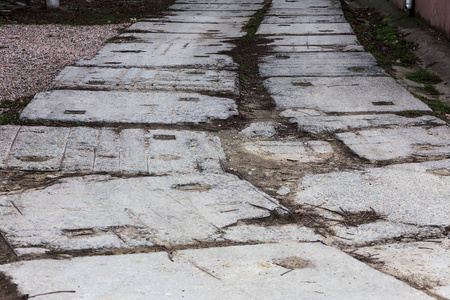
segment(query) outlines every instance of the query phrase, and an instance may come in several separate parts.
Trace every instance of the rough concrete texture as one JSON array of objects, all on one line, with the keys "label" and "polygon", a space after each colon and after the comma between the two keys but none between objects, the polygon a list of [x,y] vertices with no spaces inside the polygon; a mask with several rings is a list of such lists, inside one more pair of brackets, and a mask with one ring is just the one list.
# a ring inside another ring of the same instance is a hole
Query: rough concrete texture
[{"label": "rough concrete texture", "polygon": [[[433,298],[391,277],[381,273],[337,250],[318,243],[306,244],[288,243],[177,251],[173,255],[173,262],[169,260],[167,253],[140,254],[116,256],[75,258],[69,261],[57,260],[35,260],[0,266],[0,270],[10,275],[23,293],[33,295],[54,291],[72,291],[61,294],[42,296],[43,299],[55,299],[62,296],[66,299],[97,299],[101,298],[108,299],[211,299],[211,295],[221,298],[244,299],[274,299],[282,295],[287,298],[322,299],[326,297],[333,299],[433,299]],[[85,275],[79,277],[80,272]]]},{"label": "rough concrete texture", "polygon": [[201,123],[216,119],[226,119],[238,114],[236,102],[230,99],[202,95],[195,93],[154,92],[150,93],[93,91],[65,90],[54,90],[37,94],[21,115],[21,119],[85,122],[135,123],[150,124]]},{"label": "rough concrete texture", "polygon": [[301,9],[305,9],[307,10],[313,8],[320,8],[330,10],[328,9],[340,8],[341,6],[340,2],[336,0],[315,0],[317,1],[311,0],[293,1],[274,0],[272,3],[271,10],[276,9],[290,9],[294,10]]},{"label": "rough concrete texture", "polygon": [[315,24],[307,23],[305,24],[262,24],[259,28],[257,33],[263,35],[321,35],[344,34],[352,34],[353,32],[351,26],[347,23],[341,23],[325,24],[319,23]]},{"label": "rough concrete texture", "polygon": [[245,144],[245,149],[256,154],[263,156],[268,159],[296,161],[300,163],[323,161],[333,157],[333,149],[329,143],[324,141],[307,141],[303,142],[295,141],[290,142],[288,141],[283,142],[277,141],[259,141],[257,142],[252,142]]},{"label": "rough concrete texture", "polygon": [[269,138],[277,134],[277,132],[276,128],[277,124],[273,122],[256,122],[251,124],[239,133],[243,134],[244,136],[251,137],[264,137]]},{"label": "rough concrete texture", "polygon": [[376,65],[376,60],[371,54],[367,53],[354,52],[350,53],[346,52],[318,52],[314,53],[292,53],[271,55],[263,58],[260,66],[260,76],[265,77],[296,76],[298,77],[307,76],[382,76],[386,75],[385,71]]},{"label": "rough concrete texture", "polygon": [[448,156],[450,153],[450,127],[446,125],[436,127],[414,127],[398,128],[380,129],[364,130],[353,132],[337,133],[336,137],[344,143],[353,152],[357,155],[365,159],[372,161],[383,161],[397,159],[428,157],[439,156]]},{"label": "rough concrete texture", "polygon": [[221,161],[225,162],[225,156],[218,138],[205,132],[199,132],[164,130],[127,129],[119,130],[111,128],[61,127],[49,127],[1,126],[0,130],[2,139],[0,150],[1,169],[10,169],[50,171],[62,170],[67,171],[141,173],[158,175],[172,173],[195,173],[207,171],[222,172]]},{"label": "rough concrete texture", "polygon": [[392,114],[375,114],[371,115],[357,115],[335,116],[329,116],[325,115],[317,116],[311,116],[305,115],[296,117],[290,121],[298,124],[298,130],[315,134],[319,134],[328,132],[332,133],[342,131],[348,131],[357,129],[383,127],[389,126],[392,127],[404,126],[435,125],[445,125],[445,122],[433,116],[426,115],[412,118],[404,117]]},{"label": "rough concrete texture", "polygon": [[179,10],[183,11],[187,10],[198,11],[251,11],[255,12],[262,7],[262,3],[258,4],[258,3],[252,4],[254,3],[245,3],[241,4],[229,3],[224,4],[220,3],[209,3],[205,2],[203,3],[197,3],[185,4],[181,3],[172,5],[170,8],[177,11]]},{"label": "rough concrete texture", "polygon": [[277,16],[281,17],[288,16],[330,16],[328,15],[335,16],[343,16],[343,11],[339,8],[332,8],[316,6],[306,8],[273,8],[268,12],[266,16]]},{"label": "rough concrete texture", "polygon": [[[412,110],[427,111],[431,111],[431,109],[401,86],[396,81],[390,77],[373,77],[355,76],[353,77],[290,77],[270,78],[264,81],[264,84],[275,100],[278,109],[296,108],[311,109],[327,112],[386,112]],[[379,88],[382,85],[383,89]]]},{"label": "rough concrete texture", "polygon": [[195,243],[200,240],[211,241],[221,233],[221,228],[231,225],[242,219],[247,219],[268,217],[271,210],[279,207],[277,200],[269,197],[248,183],[232,175],[220,174],[196,175],[191,174],[162,177],[147,177],[124,179],[101,177],[70,178],[41,190],[24,192],[24,193],[0,196],[0,228],[13,247],[22,248],[38,247],[57,250],[90,249],[106,249],[126,247],[163,245],[167,246],[180,244]]},{"label": "rough concrete texture", "polygon": [[316,15],[318,16],[310,15],[303,15],[301,16],[269,16],[264,18],[261,24],[277,24],[281,25],[288,24],[298,24],[319,23],[344,23],[345,19],[343,15]]},{"label": "rough concrete texture", "polygon": [[251,242],[249,243],[257,242],[261,243],[288,242],[322,242],[323,238],[319,235],[316,235],[311,229],[295,225],[272,226],[250,225],[242,225],[225,228],[224,230],[223,239],[236,242]]},{"label": "rough concrete texture", "polygon": [[370,255],[383,264],[379,268],[384,272],[411,283],[423,289],[428,290],[441,297],[450,298],[450,239],[431,242],[420,242],[401,244],[390,244],[358,249],[357,253],[365,256]]},{"label": "rough concrete texture", "polygon": [[425,226],[429,225],[438,226],[446,226],[450,225],[449,219],[450,209],[448,202],[450,198],[450,177],[446,176],[450,169],[450,159],[432,162],[396,165],[379,168],[369,168],[362,171],[349,171],[315,175],[306,175],[300,182],[296,202],[317,205],[339,212],[341,208],[349,212],[361,212],[373,210],[388,221]]},{"label": "rough concrete texture", "polygon": [[137,92],[160,91],[177,91],[208,92],[238,95],[239,93],[237,81],[237,73],[225,70],[205,70],[183,69],[152,69],[130,68],[80,67],[66,67],[58,76],[52,84],[52,89],[72,89],[101,90],[105,91],[114,90],[121,90]]},{"label": "rough concrete texture", "polygon": [[156,23],[152,22],[137,22],[132,25],[125,30],[125,32],[132,32],[155,33],[174,33],[183,34],[187,33],[202,34],[210,34],[218,37],[231,38],[237,38],[246,34],[241,28],[240,24],[230,23],[217,24],[207,23],[166,23],[160,22]]},{"label": "rough concrete texture", "polygon": [[333,226],[336,236],[338,244],[355,247],[356,246],[360,246],[383,243],[390,240],[411,239],[416,239],[433,238],[441,236],[442,232],[439,228],[433,227],[424,227],[405,224],[382,221],[372,223],[362,224],[355,227],[348,227],[340,225]]},{"label": "rough concrete texture", "polygon": [[354,35],[305,35],[303,36],[271,36],[269,45],[271,45],[270,52],[275,53],[286,53],[286,54],[294,52],[309,52],[332,51],[353,52],[360,51],[364,51],[364,49],[359,43]]}]

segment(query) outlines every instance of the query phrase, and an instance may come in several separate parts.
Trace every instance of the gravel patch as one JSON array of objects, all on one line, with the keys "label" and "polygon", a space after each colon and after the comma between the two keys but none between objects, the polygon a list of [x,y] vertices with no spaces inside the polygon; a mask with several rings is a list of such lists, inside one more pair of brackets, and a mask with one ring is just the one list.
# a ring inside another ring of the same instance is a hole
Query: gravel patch
[{"label": "gravel patch", "polygon": [[107,39],[117,35],[119,30],[128,26],[130,24],[116,24],[112,25],[77,26],[59,25],[10,25],[0,26],[0,101],[13,101],[20,98],[32,96],[38,92],[45,90],[51,82],[65,66],[71,65],[82,58],[91,58],[102,46]]}]

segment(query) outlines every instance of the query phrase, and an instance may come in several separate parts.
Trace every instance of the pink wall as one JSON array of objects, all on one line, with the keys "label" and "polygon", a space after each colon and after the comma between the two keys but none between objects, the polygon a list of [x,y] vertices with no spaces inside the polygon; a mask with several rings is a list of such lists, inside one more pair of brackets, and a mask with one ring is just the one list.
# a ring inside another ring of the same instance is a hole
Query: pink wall
[{"label": "pink wall", "polygon": [[[446,34],[447,38],[450,38],[450,0],[414,0],[415,10],[415,14],[423,19],[423,20]],[[406,4],[406,0],[389,0],[401,9],[405,9]]]}]

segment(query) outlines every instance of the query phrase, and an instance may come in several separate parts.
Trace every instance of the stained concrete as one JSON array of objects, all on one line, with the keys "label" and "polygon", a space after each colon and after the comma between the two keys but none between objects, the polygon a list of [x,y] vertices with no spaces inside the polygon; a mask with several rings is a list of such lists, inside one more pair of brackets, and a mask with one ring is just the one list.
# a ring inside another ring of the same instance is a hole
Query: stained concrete
[{"label": "stained concrete", "polygon": [[26,107],[21,115],[21,119],[28,120],[43,120],[106,123],[112,123],[116,122],[125,123],[155,124],[204,123],[216,119],[226,119],[238,114],[236,102],[230,99],[203,95],[195,93],[185,93],[155,92],[149,93],[93,91],[61,90],[54,90],[47,92],[43,92],[36,95],[30,104]]},{"label": "stained concrete", "polygon": [[450,177],[445,175],[450,171],[450,159],[432,162],[395,165],[379,168],[368,168],[362,171],[346,171],[315,175],[305,175],[299,184],[296,202],[321,206],[338,212],[342,209],[349,212],[360,212],[373,210],[388,221],[425,226],[449,226],[450,208],[448,204],[450,197]]},{"label": "stained concrete", "polygon": [[82,67],[66,67],[55,79],[52,84],[52,89],[77,89],[100,90],[107,91],[111,90],[138,91],[146,92],[151,91],[177,91],[208,92],[238,95],[239,92],[236,72],[224,70],[207,70],[185,69],[166,69],[162,68],[156,69],[128,68]]},{"label": "stained concrete", "polygon": [[297,124],[299,130],[315,134],[339,132],[367,128],[408,126],[431,125],[445,125],[445,122],[433,116],[428,115],[417,117],[407,117],[391,114],[370,114],[366,115],[356,115],[334,116],[321,115],[317,116],[307,116],[309,115],[297,116],[290,121]]},{"label": "stained concrete", "polygon": [[355,132],[337,133],[336,137],[344,143],[353,152],[362,158],[372,161],[383,161],[395,159],[401,159],[440,156],[448,156],[450,153],[450,127],[446,125],[436,127],[417,127],[395,128],[364,130]]},{"label": "stained concrete", "polygon": [[334,153],[333,149],[329,143],[325,141],[307,141],[303,142],[291,141],[259,141],[255,142],[250,142],[245,144],[244,146],[246,150],[252,153],[269,159],[280,160],[287,160],[302,163],[311,162],[324,161],[332,157]]},{"label": "stained concrete", "polygon": [[165,246],[211,241],[221,233],[221,228],[231,225],[242,219],[262,218],[270,216],[270,211],[280,207],[278,201],[259,191],[250,184],[232,175],[222,174],[195,175],[191,174],[160,177],[146,177],[123,179],[96,177],[70,178],[41,190],[24,192],[0,197],[1,230],[14,248],[24,248],[37,247],[55,250],[94,249],[106,249],[161,245]]},{"label": "stained concrete", "polygon": [[298,24],[319,23],[342,23],[346,21],[343,15],[302,15],[300,16],[268,16],[263,19],[262,24]]},{"label": "stained concrete", "polygon": [[331,24],[321,23],[308,23],[304,24],[263,24],[258,28],[257,34],[266,35],[321,35],[344,34],[353,34],[353,31],[351,27],[348,23],[335,23]]},{"label": "stained concrete", "polygon": [[[387,112],[411,110],[428,111],[432,111],[429,107],[411,94],[390,77],[373,77],[356,76],[352,77],[336,77],[332,78],[326,77],[292,77],[270,78],[264,81],[264,85],[275,100],[278,109],[298,108],[303,109],[311,109],[326,112]],[[307,73],[307,71],[302,71],[291,68],[298,73]],[[322,72],[329,72],[317,70],[317,73]],[[279,72],[284,72],[281,68]],[[383,89],[379,88],[381,85]]]},{"label": "stained concrete", "polygon": [[378,66],[374,57],[368,53],[361,53],[357,52],[353,53],[337,52],[320,52],[316,53],[292,53],[271,55],[263,58],[259,66],[261,76],[266,77],[295,76],[299,77],[306,76],[382,76],[386,75],[385,71]]},{"label": "stained concrete", "polygon": [[393,278],[377,271],[341,252],[336,249],[317,243],[309,244],[284,243],[274,244],[176,251],[173,255],[173,262],[169,260],[167,253],[159,253],[75,258],[69,261],[61,260],[38,260],[0,266],[0,270],[12,277],[22,293],[33,295],[54,291],[71,291],[54,295],[40,296],[44,299],[56,299],[62,296],[66,299],[96,299],[100,298],[123,299],[178,299],[182,298],[193,299],[229,298],[238,299],[274,299],[282,295],[287,298],[323,299],[325,297],[336,299],[433,299],[433,298]]},{"label": "stained concrete", "polygon": [[437,240],[432,242],[418,242],[399,244],[390,244],[358,249],[356,252],[362,255],[372,255],[377,261],[382,263],[380,269],[384,272],[410,282],[439,296],[446,298],[450,298],[450,241],[446,239],[441,241]]},{"label": "stained concrete", "polygon": [[60,127],[53,127],[1,126],[0,130],[3,141],[0,154],[1,168],[6,169],[45,171],[67,171],[139,173],[143,173],[159,175],[173,173],[222,172],[221,159],[224,163],[226,158],[218,138],[205,132],[197,132],[166,130],[127,129],[119,130],[112,128]]}]

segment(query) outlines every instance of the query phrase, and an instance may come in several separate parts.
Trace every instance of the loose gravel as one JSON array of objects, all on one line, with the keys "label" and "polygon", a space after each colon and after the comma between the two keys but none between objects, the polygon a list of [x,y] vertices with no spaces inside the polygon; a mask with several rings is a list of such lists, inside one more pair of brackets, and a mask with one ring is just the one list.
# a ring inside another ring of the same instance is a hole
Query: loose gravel
[{"label": "loose gravel", "polygon": [[71,65],[82,58],[91,58],[102,46],[107,39],[117,35],[120,30],[128,26],[130,24],[117,24],[113,25],[76,26],[60,25],[10,25],[0,26],[0,101],[13,101],[20,98],[32,96],[38,92],[45,90],[51,82],[65,66]]}]

